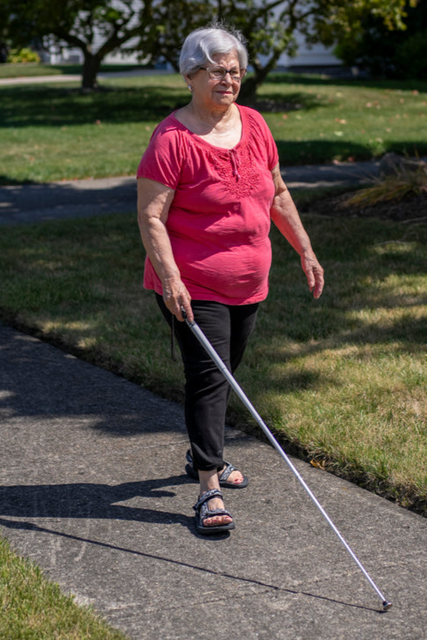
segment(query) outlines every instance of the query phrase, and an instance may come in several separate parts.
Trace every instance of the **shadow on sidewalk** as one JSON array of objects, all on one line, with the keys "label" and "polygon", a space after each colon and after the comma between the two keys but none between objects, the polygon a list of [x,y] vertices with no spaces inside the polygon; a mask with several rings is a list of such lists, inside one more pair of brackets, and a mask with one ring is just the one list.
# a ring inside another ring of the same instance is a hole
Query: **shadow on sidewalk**
[{"label": "shadow on sidewalk", "polygon": [[[223,572],[175,559],[134,549],[129,549],[108,543],[58,531],[30,522],[19,522],[0,518],[0,526],[13,530],[20,530],[46,534],[52,534],[73,541],[91,544],[102,548],[126,553],[170,564],[220,578],[234,581],[238,584],[243,583],[261,587],[274,592],[295,595],[301,595],[313,599],[341,605],[347,607],[369,611],[382,615],[384,612],[377,609],[332,598],[301,590],[288,588],[241,576]],[[229,533],[215,536],[202,536],[193,531],[196,537],[203,538],[204,542],[210,543],[223,540],[229,537]],[[193,519],[185,518],[188,522],[187,527],[191,529],[190,523]]]},{"label": "shadow on sidewalk", "polygon": [[50,485],[17,485],[0,487],[0,515],[24,518],[62,518],[123,520],[167,524],[178,524],[190,528],[193,519],[176,513],[135,507],[117,504],[138,497],[165,498],[177,496],[175,492],[163,488],[190,483],[186,475],[114,485],[82,483]]}]

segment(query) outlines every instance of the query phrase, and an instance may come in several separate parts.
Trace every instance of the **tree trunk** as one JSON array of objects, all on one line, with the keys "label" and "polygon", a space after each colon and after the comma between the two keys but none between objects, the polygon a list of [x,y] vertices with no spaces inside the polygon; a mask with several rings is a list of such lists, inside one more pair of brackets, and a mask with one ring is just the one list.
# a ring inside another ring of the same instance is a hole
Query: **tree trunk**
[{"label": "tree trunk", "polygon": [[250,106],[256,102],[256,93],[258,88],[262,83],[262,81],[258,81],[255,73],[254,75],[248,78],[243,82],[238,98],[238,102],[244,105]]},{"label": "tree trunk", "polygon": [[242,86],[239,95],[239,102],[249,106],[256,102],[256,94],[258,89],[265,81],[269,73],[275,68],[282,51],[275,51],[275,53],[264,67],[254,65],[254,73],[242,83]]},{"label": "tree trunk", "polygon": [[85,92],[89,92],[93,91],[97,89],[97,74],[98,74],[101,62],[101,59],[94,55],[88,51],[84,51],[84,60],[82,76],[82,90]]}]

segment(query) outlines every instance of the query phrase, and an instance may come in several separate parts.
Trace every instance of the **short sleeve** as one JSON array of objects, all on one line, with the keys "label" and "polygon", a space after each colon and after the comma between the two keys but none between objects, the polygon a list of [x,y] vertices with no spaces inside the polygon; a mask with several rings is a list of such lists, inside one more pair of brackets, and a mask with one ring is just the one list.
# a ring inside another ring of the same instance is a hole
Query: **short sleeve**
[{"label": "short sleeve", "polygon": [[266,131],[267,129],[266,142],[268,158],[268,164],[270,171],[277,165],[279,161],[279,157],[276,143],[268,126],[266,124]]},{"label": "short sleeve", "polygon": [[277,146],[274,139],[272,134],[266,122],[262,116],[258,113],[259,119],[259,124],[262,129],[263,135],[265,142],[267,153],[268,163],[268,167],[270,171],[276,166],[279,161]]},{"label": "short sleeve", "polygon": [[148,146],[142,158],[137,171],[137,177],[144,177],[158,182],[172,189],[176,190],[180,180],[183,159],[184,155],[182,147],[182,137],[176,128],[168,124],[168,118],[155,129]]},{"label": "short sleeve", "polygon": [[251,133],[259,149],[262,156],[266,158],[267,166],[270,171],[276,166],[279,161],[279,157],[276,144],[272,134],[265,120],[261,114],[255,110],[247,107],[238,106],[240,110],[247,114],[250,123]]}]

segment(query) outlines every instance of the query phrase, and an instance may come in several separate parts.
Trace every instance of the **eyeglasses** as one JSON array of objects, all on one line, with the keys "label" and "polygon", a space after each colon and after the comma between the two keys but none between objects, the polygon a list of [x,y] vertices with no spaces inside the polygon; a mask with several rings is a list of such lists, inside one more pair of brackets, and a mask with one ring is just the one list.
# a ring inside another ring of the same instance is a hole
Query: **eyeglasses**
[{"label": "eyeglasses", "polygon": [[205,67],[200,67],[201,70],[207,70],[209,77],[213,80],[222,81],[228,73],[230,76],[231,80],[240,82],[246,74],[247,70],[242,68],[235,68],[228,70],[222,67],[211,67],[203,68]]}]

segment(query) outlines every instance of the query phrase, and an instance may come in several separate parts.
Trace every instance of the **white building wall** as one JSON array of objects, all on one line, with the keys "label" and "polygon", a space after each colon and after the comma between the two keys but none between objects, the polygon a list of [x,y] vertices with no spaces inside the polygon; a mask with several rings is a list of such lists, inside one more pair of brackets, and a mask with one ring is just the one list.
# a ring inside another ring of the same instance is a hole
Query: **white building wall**
[{"label": "white building wall", "polygon": [[287,67],[304,67],[308,66],[313,67],[324,67],[341,65],[342,63],[333,53],[333,47],[327,48],[320,44],[313,45],[309,47],[303,42],[299,46],[297,56],[292,58],[285,54],[282,55],[277,65]]}]

